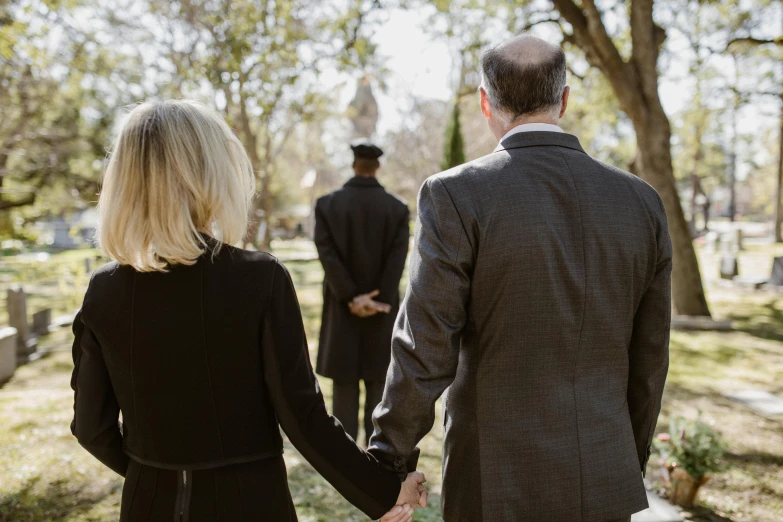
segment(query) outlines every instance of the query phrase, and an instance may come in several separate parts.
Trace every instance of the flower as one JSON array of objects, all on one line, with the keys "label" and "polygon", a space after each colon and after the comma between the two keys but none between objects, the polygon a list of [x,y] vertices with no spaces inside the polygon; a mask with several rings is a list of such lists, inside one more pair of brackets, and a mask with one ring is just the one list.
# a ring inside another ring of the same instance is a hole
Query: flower
[{"label": "flower", "polygon": [[667,433],[659,433],[657,437],[659,441],[664,442],[670,442],[671,440],[671,436]]}]

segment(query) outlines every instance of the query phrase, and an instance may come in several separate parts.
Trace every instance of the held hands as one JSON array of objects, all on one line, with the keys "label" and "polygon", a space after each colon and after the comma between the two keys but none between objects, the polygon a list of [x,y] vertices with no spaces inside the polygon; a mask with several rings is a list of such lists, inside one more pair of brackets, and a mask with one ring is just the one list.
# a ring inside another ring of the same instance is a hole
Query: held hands
[{"label": "held hands", "polygon": [[391,310],[391,305],[376,301],[372,299],[380,294],[379,290],[375,290],[367,294],[362,294],[354,298],[349,304],[350,311],[355,315],[362,318],[370,317],[375,315],[378,313],[389,313]]},{"label": "held hands", "polygon": [[408,474],[406,480],[402,483],[400,492],[396,506],[380,519],[380,522],[408,522],[412,520],[413,514],[417,507],[427,507],[428,492],[423,485],[426,481],[425,476],[420,472],[413,472]]}]

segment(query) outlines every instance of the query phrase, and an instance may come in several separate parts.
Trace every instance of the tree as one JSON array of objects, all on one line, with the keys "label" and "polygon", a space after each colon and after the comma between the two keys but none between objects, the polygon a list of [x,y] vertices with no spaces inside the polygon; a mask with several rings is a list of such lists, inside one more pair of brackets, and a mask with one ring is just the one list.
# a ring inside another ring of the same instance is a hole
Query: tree
[{"label": "tree", "polygon": [[[110,49],[94,45],[94,35],[82,6],[78,1],[16,1],[3,4],[0,8],[0,142],[0,215],[5,223],[4,234],[11,234],[10,214],[12,210],[19,216],[31,218],[49,217],[83,207],[95,198],[116,107],[128,101],[138,79],[127,62]],[[111,82],[103,81],[112,75],[117,75]]]},{"label": "tree", "polygon": [[446,130],[444,142],[443,157],[441,164],[441,169],[446,170],[465,163],[464,142],[461,129],[460,120],[460,113],[459,100],[454,102]]},{"label": "tree", "polygon": [[777,1],[759,0],[748,5],[734,0],[727,11],[732,15],[729,39],[725,49],[725,53],[734,54],[741,51],[745,55],[753,54],[758,58],[769,60],[774,64],[772,70],[765,75],[775,87],[769,90],[755,93],[777,96],[780,106],[778,148],[778,157],[774,195],[774,227],[773,238],[775,242],[783,242],[782,230],[783,226],[783,90],[780,77],[783,73],[783,35],[777,34],[768,26],[771,20],[783,20],[783,2]]},{"label": "tree", "polygon": [[551,4],[560,16],[553,16],[549,10],[537,10],[541,4],[524,0],[508,0],[504,3],[474,0],[433,1],[440,11],[450,13],[464,9],[494,14],[504,19],[509,32],[518,33],[543,23],[557,24],[562,34],[564,47],[581,51],[589,64],[599,70],[607,80],[623,111],[629,118],[636,133],[637,155],[631,167],[632,171],[650,183],[660,194],[667,212],[673,247],[673,303],[679,315],[710,316],[689,227],[682,209],[674,177],[670,144],[672,136],[671,125],[661,103],[658,91],[659,78],[658,60],[667,32],[653,19],[654,0],[633,0],[623,3],[627,9],[613,9],[610,26],[604,23],[604,10],[593,0],[551,0]]},{"label": "tree", "polygon": [[[121,20],[122,24],[155,43],[150,50],[154,59],[147,64],[158,74],[171,79],[168,89],[178,96],[207,96],[220,108],[243,142],[256,172],[259,192],[254,204],[254,215],[244,241],[267,250],[279,186],[276,182],[278,158],[298,125],[312,119],[316,113],[328,112],[330,99],[320,85],[320,72],[326,68],[337,69],[358,66],[370,66],[374,47],[363,33],[367,16],[379,6],[377,1],[350,0],[342,10],[333,2],[312,3],[305,0],[176,0],[147,0],[147,11],[153,15],[153,23],[146,27],[137,17]],[[258,242],[259,229],[263,231]]]}]

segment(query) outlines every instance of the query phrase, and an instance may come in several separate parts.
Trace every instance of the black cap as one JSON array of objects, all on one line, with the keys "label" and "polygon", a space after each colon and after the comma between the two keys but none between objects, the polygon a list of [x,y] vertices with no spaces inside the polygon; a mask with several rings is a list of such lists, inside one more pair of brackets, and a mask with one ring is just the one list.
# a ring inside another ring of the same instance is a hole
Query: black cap
[{"label": "black cap", "polygon": [[383,155],[383,151],[378,147],[368,142],[362,142],[355,145],[350,145],[356,159],[377,159]]}]

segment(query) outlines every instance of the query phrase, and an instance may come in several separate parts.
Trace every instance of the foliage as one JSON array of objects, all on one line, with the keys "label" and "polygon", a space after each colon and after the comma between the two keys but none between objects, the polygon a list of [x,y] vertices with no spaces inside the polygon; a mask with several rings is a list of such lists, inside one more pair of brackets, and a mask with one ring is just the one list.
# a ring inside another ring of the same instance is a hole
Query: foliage
[{"label": "foliage", "polygon": [[686,470],[698,481],[708,473],[722,471],[725,467],[724,457],[725,445],[719,433],[701,419],[701,412],[695,420],[689,420],[683,417],[671,416],[669,426],[669,433],[662,433],[654,440],[655,448],[661,455],[669,467],[680,467]]},{"label": "foliage", "polygon": [[138,84],[139,76],[134,73],[135,65],[114,49],[97,44],[91,11],[74,0],[31,0],[6,2],[0,9],[0,56],[0,189],[0,214],[6,225],[4,232],[8,235],[9,209],[24,208],[19,216],[22,221],[50,217],[66,211],[85,207],[95,196],[116,107],[129,101]]},{"label": "foliage", "polygon": [[455,100],[449,119],[445,134],[443,154],[441,165],[441,170],[447,170],[465,163],[465,159],[464,142],[461,129],[460,118],[460,109],[459,102]]}]

